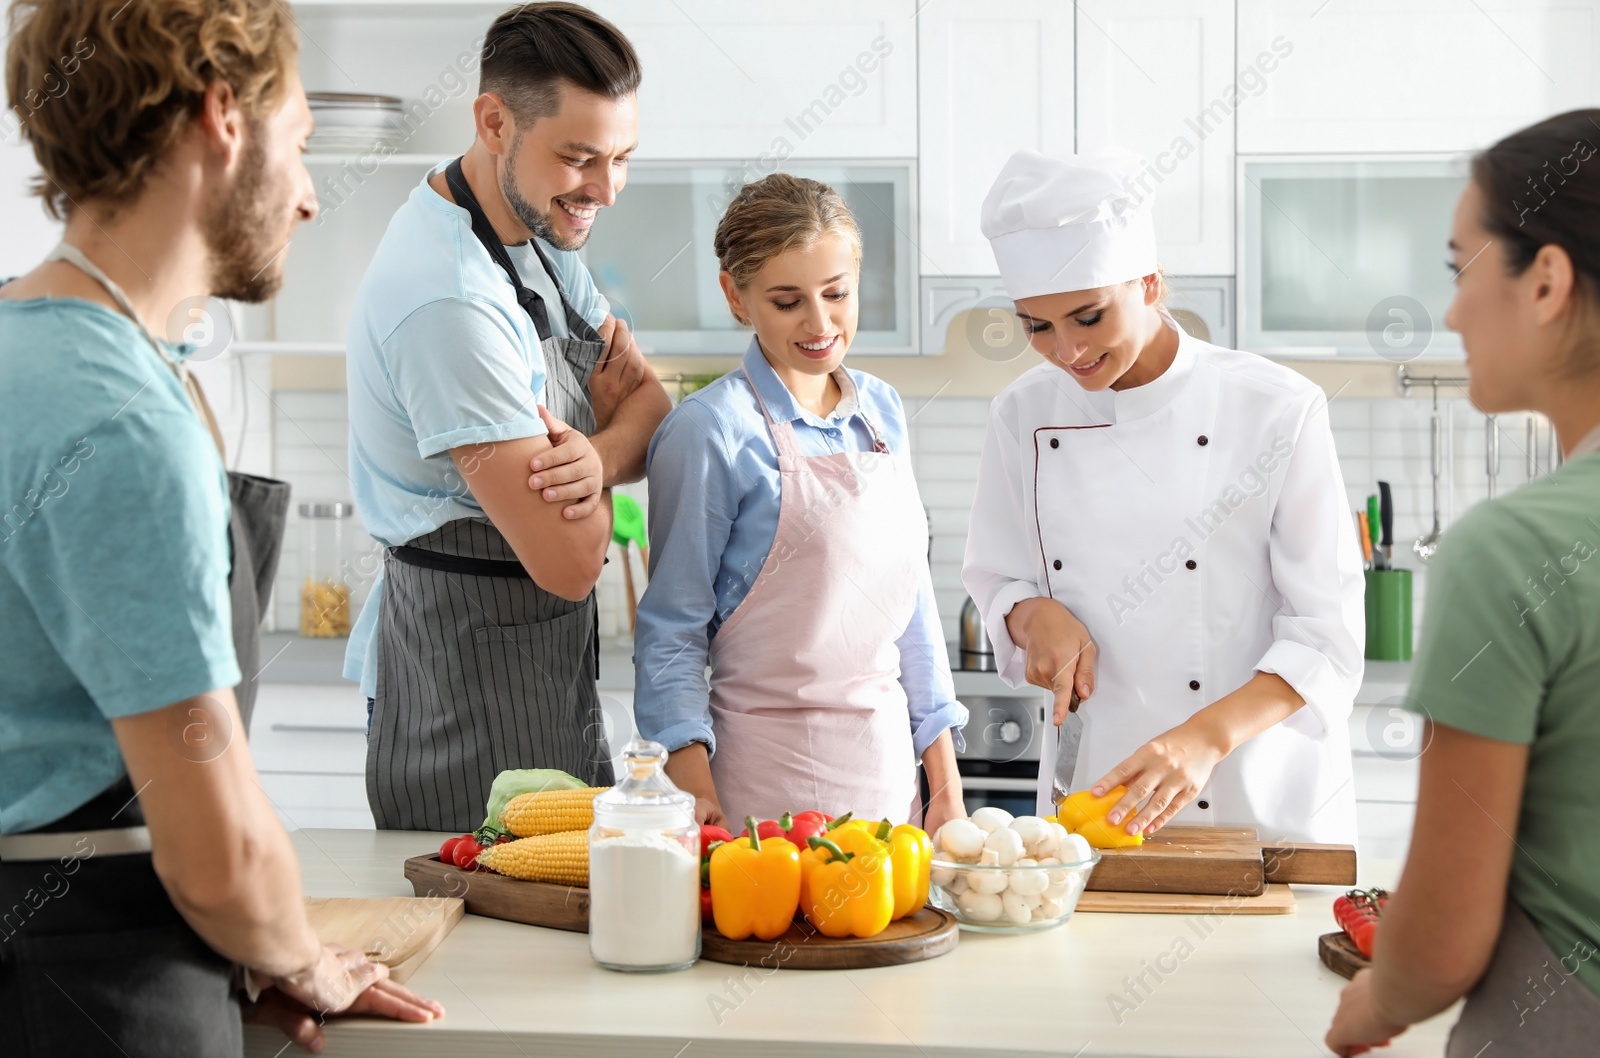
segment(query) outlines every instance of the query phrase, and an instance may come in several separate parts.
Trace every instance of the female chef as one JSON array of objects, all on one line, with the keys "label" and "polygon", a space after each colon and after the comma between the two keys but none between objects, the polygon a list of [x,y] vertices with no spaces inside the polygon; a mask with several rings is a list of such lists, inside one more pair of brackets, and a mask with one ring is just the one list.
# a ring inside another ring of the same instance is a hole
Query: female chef
[{"label": "female chef", "polygon": [[1074,695],[1083,701],[1076,761],[1055,761],[1056,738],[1046,738],[1039,785],[1040,811],[1071,790],[1129,788],[1107,818],[1132,833],[1149,833],[1169,822],[1255,826],[1264,838],[1353,843],[1355,818],[1347,721],[1362,673],[1363,585],[1354,530],[1320,387],[1282,366],[1186,336],[1166,313],[1148,200],[1130,191],[1139,161],[1124,151],[1058,158],[1021,150],[1007,162],[982,206],[982,225],[1019,318],[1045,363],[1028,370],[991,407],[962,578],[985,618],[1002,676],[1014,686],[1027,682],[1053,692],[1055,725],[1066,720]]},{"label": "female chef", "polygon": [[637,614],[635,715],[641,733],[671,749],[667,770],[678,786],[697,795],[702,823],[811,810],[903,822],[918,815],[917,762],[925,765],[931,793],[927,815],[930,827],[964,813],[952,731],[964,725],[967,712],[955,698],[927,560],[927,525],[907,451],[907,425],[899,397],[884,381],[840,366],[857,329],[861,236],[840,194],[823,184],[779,172],[742,188],[719,223],[715,238],[722,287],[733,317],[756,332],[739,368],[686,399],[657,430],[648,455],[651,579]]}]

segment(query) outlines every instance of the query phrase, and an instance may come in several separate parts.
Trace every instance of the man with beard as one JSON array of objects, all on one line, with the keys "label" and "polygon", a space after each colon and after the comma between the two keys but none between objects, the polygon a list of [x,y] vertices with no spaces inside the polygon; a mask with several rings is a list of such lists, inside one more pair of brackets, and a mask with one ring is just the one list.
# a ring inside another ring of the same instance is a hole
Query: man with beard
[{"label": "man with beard", "polygon": [[306,917],[295,852],[262,790],[245,741],[233,689],[241,677],[230,635],[228,496],[219,449],[192,400],[179,335],[188,303],[210,296],[263,301],[282,283],[282,251],[296,225],[317,211],[309,176],[299,156],[313,127],[298,73],[291,15],[275,0],[18,1],[12,5],[5,87],[17,107],[78,44],[94,45],[66,92],[32,113],[22,128],[44,173],[37,186],[49,214],[66,222],[62,242],[38,268],[0,288],[0,494],[8,503],[0,536],[0,1024],[8,1056],[240,1054],[240,986],[252,997],[251,1015],[281,1025],[296,1043],[320,1046],[322,1015],[346,1011],[427,1022],[443,1009],[394,984],[361,953],[320,944]]},{"label": "man with beard", "polygon": [[612,774],[597,692],[597,627],[593,592],[612,534],[607,486],[642,477],[647,444],[671,402],[577,257],[597,214],[620,193],[637,136],[635,96],[641,73],[633,48],[613,25],[575,3],[531,3],[505,12],[484,39],[473,143],[465,155],[430,171],[390,222],[358,293],[347,340],[352,470],[356,502],[369,531],[388,548],[381,574],[351,634],[345,670],[370,699],[367,797],[379,828],[466,831],[481,823],[491,781],[504,768],[557,768],[594,785],[610,785]]}]

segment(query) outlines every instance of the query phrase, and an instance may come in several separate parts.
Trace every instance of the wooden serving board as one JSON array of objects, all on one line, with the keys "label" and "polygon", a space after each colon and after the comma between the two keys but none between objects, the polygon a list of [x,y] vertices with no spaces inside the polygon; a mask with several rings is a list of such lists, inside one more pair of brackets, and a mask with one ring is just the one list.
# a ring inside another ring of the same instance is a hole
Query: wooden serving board
[{"label": "wooden serving board", "polygon": [[[730,941],[709,926],[702,933],[702,959],[727,963],[785,969],[853,969],[902,964],[934,958],[957,946],[960,931],[953,914],[928,906],[871,938],[827,938],[798,922],[784,936],[771,941]],[[466,912],[531,925],[587,933],[590,901],[588,889],[514,879],[485,871],[467,871],[441,862],[434,853],[405,860],[405,875],[419,896],[448,893],[462,898]]]},{"label": "wooden serving board", "polygon": [[1167,826],[1138,846],[1105,850],[1088,883],[1089,891],[1257,897],[1265,893],[1269,884],[1355,885],[1356,878],[1356,851],[1353,846],[1300,843],[1262,843],[1253,828]]},{"label": "wooden serving board", "polygon": [[1080,912],[1181,914],[1254,915],[1293,914],[1296,907],[1295,897],[1287,884],[1269,884],[1261,896],[1227,896],[1163,893],[1086,891],[1080,898],[1076,910]]},{"label": "wooden serving board", "polygon": [[1343,930],[1322,935],[1318,939],[1319,957],[1323,964],[1343,977],[1351,978],[1360,970],[1371,966],[1370,960],[1361,954],[1352,939]]},{"label": "wooden serving board", "polygon": [[929,906],[904,919],[893,922],[881,933],[871,938],[827,938],[802,921],[792,925],[787,934],[770,942],[757,940],[732,941],[723,936],[708,925],[702,933],[702,959],[766,969],[854,969],[903,964],[935,958],[955,948],[959,940],[959,925],[951,913]]},{"label": "wooden serving board", "polygon": [[374,961],[388,966],[391,980],[404,982],[460,920],[465,911],[462,899],[446,897],[393,898],[307,898],[305,902],[308,919],[320,940],[362,951]]}]

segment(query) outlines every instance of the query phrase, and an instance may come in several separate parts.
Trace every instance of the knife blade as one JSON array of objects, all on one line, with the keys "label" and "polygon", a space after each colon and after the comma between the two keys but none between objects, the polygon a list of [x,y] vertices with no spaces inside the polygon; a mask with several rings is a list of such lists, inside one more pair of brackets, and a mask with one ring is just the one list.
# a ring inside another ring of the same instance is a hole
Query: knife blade
[{"label": "knife blade", "polygon": [[1380,494],[1380,509],[1381,543],[1386,559],[1392,558],[1394,505],[1390,483],[1386,481],[1379,481],[1378,486]]},{"label": "knife blade", "polygon": [[1052,783],[1057,803],[1071,793],[1084,720],[1079,710],[1081,700],[1074,689],[1069,704],[1069,713],[1058,729],[1055,769]]}]

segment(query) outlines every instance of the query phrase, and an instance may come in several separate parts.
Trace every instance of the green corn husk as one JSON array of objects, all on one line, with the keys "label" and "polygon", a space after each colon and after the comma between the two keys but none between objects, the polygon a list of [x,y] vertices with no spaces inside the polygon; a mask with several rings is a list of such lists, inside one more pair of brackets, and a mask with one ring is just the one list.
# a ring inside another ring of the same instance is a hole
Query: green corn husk
[{"label": "green corn husk", "polygon": [[487,813],[484,826],[497,832],[503,831],[502,812],[511,799],[525,793],[554,790],[585,789],[587,784],[562,771],[555,769],[517,769],[501,771],[492,784],[487,803]]}]

